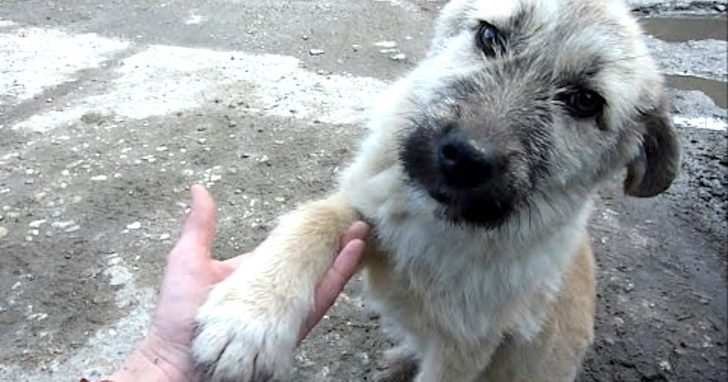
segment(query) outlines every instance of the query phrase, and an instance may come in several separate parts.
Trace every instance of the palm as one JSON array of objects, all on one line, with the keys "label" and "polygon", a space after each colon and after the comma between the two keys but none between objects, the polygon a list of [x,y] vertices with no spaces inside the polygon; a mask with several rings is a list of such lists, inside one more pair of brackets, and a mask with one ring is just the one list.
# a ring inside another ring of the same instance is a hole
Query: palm
[{"label": "palm", "polygon": [[[214,236],[216,217],[214,201],[206,190],[199,186],[193,186],[192,191],[192,211],[186,220],[180,236],[173,250],[169,254],[158,301],[147,342],[151,344],[151,353],[167,362],[172,369],[184,375],[192,375],[194,365],[188,350],[193,336],[195,315],[198,308],[204,301],[211,288],[225,279],[248,259],[256,254],[243,255],[224,261],[213,260],[210,256],[210,250]],[[345,284],[354,272],[363,252],[363,239],[369,228],[363,223],[356,223],[341,237],[344,248],[316,289],[316,310],[311,313],[301,331],[301,339],[306,336],[334,301]]]}]

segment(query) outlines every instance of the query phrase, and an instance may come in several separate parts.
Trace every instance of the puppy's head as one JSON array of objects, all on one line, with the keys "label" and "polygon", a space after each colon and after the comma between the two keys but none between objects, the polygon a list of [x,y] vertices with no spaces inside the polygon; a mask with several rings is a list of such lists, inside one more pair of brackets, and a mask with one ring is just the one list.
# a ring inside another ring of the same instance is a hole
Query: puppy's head
[{"label": "puppy's head", "polygon": [[670,185],[678,170],[679,150],[676,134],[667,114],[667,104],[661,78],[642,40],[640,29],[625,7],[612,1],[594,0],[454,0],[446,6],[438,22],[433,45],[427,58],[401,83],[399,92],[407,118],[396,130],[400,162],[411,185],[429,195],[441,217],[454,221],[491,227],[503,224],[513,215],[554,200],[571,200],[588,195],[601,180],[621,169],[628,168],[625,192],[635,196],[653,196],[663,191]]}]

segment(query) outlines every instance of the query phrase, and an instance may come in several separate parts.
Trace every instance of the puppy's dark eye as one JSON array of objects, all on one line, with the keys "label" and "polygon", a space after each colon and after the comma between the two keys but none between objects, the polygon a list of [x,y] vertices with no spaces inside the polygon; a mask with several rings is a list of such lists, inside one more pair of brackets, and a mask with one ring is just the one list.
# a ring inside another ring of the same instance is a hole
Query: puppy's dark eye
[{"label": "puppy's dark eye", "polygon": [[478,46],[484,53],[487,57],[494,57],[496,54],[505,52],[504,40],[498,29],[489,23],[483,22],[481,25],[477,35],[477,42]]},{"label": "puppy's dark eye", "polygon": [[580,89],[566,95],[566,99],[565,99],[570,111],[575,117],[582,118],[590,118],[601,114],[605,103],[605,100],[597,93],[593,91],[584,89]]}]

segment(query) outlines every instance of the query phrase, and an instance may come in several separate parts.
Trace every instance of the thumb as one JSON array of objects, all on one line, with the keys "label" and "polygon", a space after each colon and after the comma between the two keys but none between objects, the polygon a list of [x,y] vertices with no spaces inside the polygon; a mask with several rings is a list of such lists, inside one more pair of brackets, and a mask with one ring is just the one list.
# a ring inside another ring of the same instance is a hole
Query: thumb
[{"label": "thumb", "polygon": [[[315,289],[314,307],[314,311],[310,313],[301,329],[299,333],[299,341],[303,340],[333,304],[345,285],[356,271],[363,255],[365,245],[362,239],[356,238],[347,243],[336,258],[331,266]],[[362,229],[361,234],[366,234],[366,225]]]},{"label": "thumb", "polygon": [[211,195],[203,186],[197,185],[193,185],[191,188],[192,199],[191,210],[185,221],[180,237],[178,241],[178,245],[186,246],[201,247],[208,249],[211,247],[214,236],[216,225],[216,210],[214,201]]}]

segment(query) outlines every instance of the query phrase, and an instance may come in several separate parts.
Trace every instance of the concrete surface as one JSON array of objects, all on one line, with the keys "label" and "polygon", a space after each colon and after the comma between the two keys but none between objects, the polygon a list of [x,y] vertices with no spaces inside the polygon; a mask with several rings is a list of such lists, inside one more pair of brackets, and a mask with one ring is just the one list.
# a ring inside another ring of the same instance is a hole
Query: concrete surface
[{"label": "concrete surface", "polygon": [[[113,370],[143,334],[166,252],[170,249],[187,205],[187,186],[198,181],[210,187],[219,204],[219,233],[214,252],[224,258],[246,251],[262,239],[280,213],[328,191],[341,163],[351,156],[367,105],[385,85],[412,67],[426,49],[432,21],[445,1],[380,1],[150,0],[3,0],[0,4],[0,381],[75,381],[81,376],[95,378]],[[584,366],[580,381],[724,381],[727,376],[726,212],[727,206],[726,112],[700,90],[701,79],[726,88],[726,39],[679,40],[650,38],[650,45],[666,74],[695,77],[697,90],[673,89],[674,115],[686,150],[682,174],[668,194],[649,200],[627,199],[613,185],[606,188],[591,221],[599,267],[599,313],[596,342]],[[364,381],[376,369],[381,350],[390,345],[375,316],[367,312],[356,280],[298,353],[290,381]],[[632,1],[636,13],[645,16],[707,16],[725,18],[725,3]],[[394,40],[394,50],[382,47]]]}]

